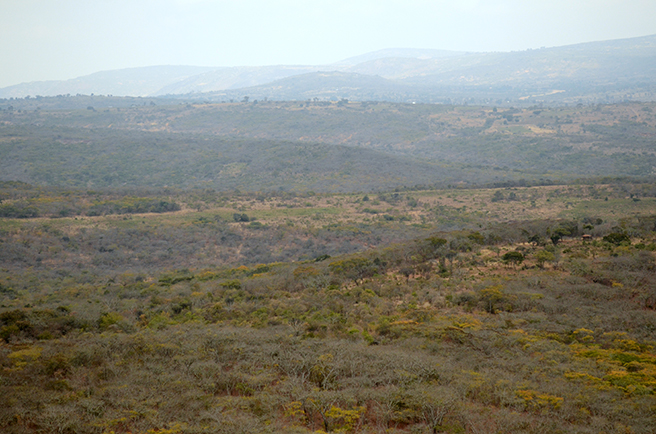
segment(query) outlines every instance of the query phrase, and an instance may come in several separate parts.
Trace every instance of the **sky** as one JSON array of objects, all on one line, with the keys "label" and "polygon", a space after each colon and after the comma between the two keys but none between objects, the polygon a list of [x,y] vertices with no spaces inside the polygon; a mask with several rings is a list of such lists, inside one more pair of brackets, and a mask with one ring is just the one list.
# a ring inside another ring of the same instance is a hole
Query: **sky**
[{"label": "sky", "polygon": [[0,87],[31,81],[68,79],[106,70],[155,65],[240,66],[293,64],[300,65],[321,65],[384,48],[424,48],[463,51],[513,51],[656,34],[656,0],[354,0],[0,0]]}]

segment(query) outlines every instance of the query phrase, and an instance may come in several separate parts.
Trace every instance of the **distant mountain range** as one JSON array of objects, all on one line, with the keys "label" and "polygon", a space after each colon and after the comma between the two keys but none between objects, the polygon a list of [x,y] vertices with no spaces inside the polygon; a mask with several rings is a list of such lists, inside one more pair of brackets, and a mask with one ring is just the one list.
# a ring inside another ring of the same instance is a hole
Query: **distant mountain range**
[{"label": "distant mountain range", "polygon": [[302,66],[222,67],[158,66],[101,72],[69,80],[25,83],[0,89],[0,98],[23,98],[28,95],[52,96],[69,94],[166,97],[217,101],[241,99],[246,95],[252,99],[296,100],[319,99],[386,100],[395,102],[492,103],[514,102],[519,103],[608,102],[628,100],[656,100],[656,35],[644,37],[588,43],[515,52],[489,53],[469,53],[439,50],[393,49],[382,50],[347,59],[330,65]]}]

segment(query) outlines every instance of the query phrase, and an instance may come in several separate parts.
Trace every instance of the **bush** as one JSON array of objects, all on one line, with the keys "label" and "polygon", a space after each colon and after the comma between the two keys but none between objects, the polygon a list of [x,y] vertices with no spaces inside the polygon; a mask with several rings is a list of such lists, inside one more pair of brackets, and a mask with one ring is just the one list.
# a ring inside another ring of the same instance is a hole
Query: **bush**
[{"label": "bush", "polygon": [[233,220],[236,222],[248,222],[251,220],[247,214],[243,213],[244,214],[234,213],[233,216]]},{"label": "bush", "polygon": [[0,217],[11,218],[31,218],[38,217],[39,213],[37,209],[34,206],[6,204],[4,205],[0,205]]},{"label": "bush", "polygon": [[607,235],[603,237],[603,241],[613,244],[618,245],[623,244],[621,243],[626,242],[630,243],[630,237],[624,233],[615,232]]},{"label": "bush", "polygon": [[513,252],[508,252],[503,255],[502,258],[503,262],[507,264],[519,265],[520,264],[524,261],[524,256],[522,253],[515,251],[511,251]]},{"label": "bush", "polygon": [[540,268],[543,268],[545,262],[550,262],[555,260],[555,255],[551,252],[547,250],[542,250],[535,255],[535,258],[537,263]]}]

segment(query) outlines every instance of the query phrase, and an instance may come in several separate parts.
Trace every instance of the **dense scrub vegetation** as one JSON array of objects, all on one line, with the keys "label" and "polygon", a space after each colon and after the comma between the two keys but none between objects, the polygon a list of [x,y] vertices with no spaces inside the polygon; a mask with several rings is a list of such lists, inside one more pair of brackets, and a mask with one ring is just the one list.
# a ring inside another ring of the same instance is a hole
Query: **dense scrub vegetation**
[{"label": "dense scrub vegetation", "polygon": [[151,194],[146,197],[138,197],[128,191],[117,193],[113,193],[94,191],[82,191],[36,188],[28,184],[14,181],[15,182],[0,182],[0,217],[16,218],[49,217],[65,217],[77,215],[98,216],[102,215],[115,214],[158,213],[177,211],[181,209],[179,204]]},{"label": "dense scrub vegetation", "polygon": [[[80,202],[75,215],[63,217],[54,209],[36,208],[53,218],[6,218],[0,221],[0,366],[0,427],[3,432],[139,433],[264,432],[440,432],[463,433],[624,432],[647,433],[653,430],[656,389],[656,259],[656,223],[649,183],[381,193],[377,195],[306,195],[193,191],[140,191],[101,193],[100,202],[162,201],[178,204],[182,210],[162,213],[89,215],[96,192],[45,190],[21,184],[3,186],[3,203]],[[506,221],[512,209],[519,213],[513,223]]]},{"label": "dense scrub vegetation", "polygon": [[[20,183],[6,183],[0,191],[0,210],[23,210],[24,215],[15,215],[1,226],[2,246],[0,257],[5,267],[36,267],[74,270],[89,266],[106,270],[141,272],[177,266],[180,262],[196,268],[226,264],[235,265],[312,259],[324,255],[338,255],[426,236],[437,230],[481,229],[483,223],[536,219],[543,222],[541,229],[535,229],[543,239],[552,240],[561,236],[560,232],[547,234],[545,229],[557,219],[575,220],[586,227],[586,232],[597,236],[613,232],[612,224],[598,216],[608,215],[615,219],[652,211],[655,191],[652,184],[629,184],[534,187],[498,189],[390,192],[373,195],[328,195],[277,193],[225,193],[207,189],[186,191],[167,189],[149,191],[145,189],[107,192],[64,189],[43,189]],[[527,238],[499,229],[495,236],[513,243]],[[137,214],[140,208],[153,212],[149,215]]]},{"label": "dense scrub vegetation", "polygon": [[189,188],[196,187],[219,189],[318,191],[329,192],[388,189],[403,185],[431,184],[463,181],[470,171],[472,182],[485,180],[475,170],[462,171],[455,168],[385,154],[377,151],[341,146],[255,139],[210,137],[187,133],[145,132],[110,129],[62,128],[54,135],[51,127],[13,126],[0,128],[0,139],[4,144],[0,149],[0,168],[3,180],[16,180],[42,185],[80,188],[165,187]]},{"label": "dense scrub vegetation", "polygon": [[0,431],[10,433],[257,433],[276,432],[439,433],[651,433],[656,425],[656,229],[653,138],[656,119],[649,104],[546,109],[515,109],[309,101],[301,103],[237,103],[47,111],[16,109],[0,111],[0,390]]},{"label": "dense scrub vegetation", "polygon": [[365,102],[258,102],[245,103],[160,105],[139,105],[98,110],[0,110],[0,180],[85,188],[159,187],[269,190],[333,192],[342,191],[382,191],[399,187],[465,185],[522,181],[524,185],[568,182],[579,177],[652,177],[656,159],[653,150],[656,122],[654,103],[565,107],[496,108],[486,107]]}]

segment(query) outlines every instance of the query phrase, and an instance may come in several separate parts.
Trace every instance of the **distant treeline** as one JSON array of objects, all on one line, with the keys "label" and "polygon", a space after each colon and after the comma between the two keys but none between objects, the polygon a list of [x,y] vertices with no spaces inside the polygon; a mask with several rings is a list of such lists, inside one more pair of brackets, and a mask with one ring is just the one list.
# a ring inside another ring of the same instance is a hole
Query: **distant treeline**
[{"label": "distant treeline", "polygon": [[163,200],[140,198],[130,198],[127,200],[121,200],[107,201],[95,204],[90,207],[86,213],[87,215],[92,216],[111,214],[123,214],[146,213],[158,213],[176,211],[180,210],[180,205],[174,202],[170,202]]},{"label": "distant treeline", "polygon": [[19,201],[11,203],[0,204],[0,217],[11,218],[30,218],[46,216],[53,217],[65,217],[77,215],[95,216],[115,214],[158,213],[177,211],[181,209],[180,205],[174,202],[155,198],[136,198],[131,197],[122,199],[99,201],[90,204],[70,202],[61,202],[54,198],[50,201]]}]

